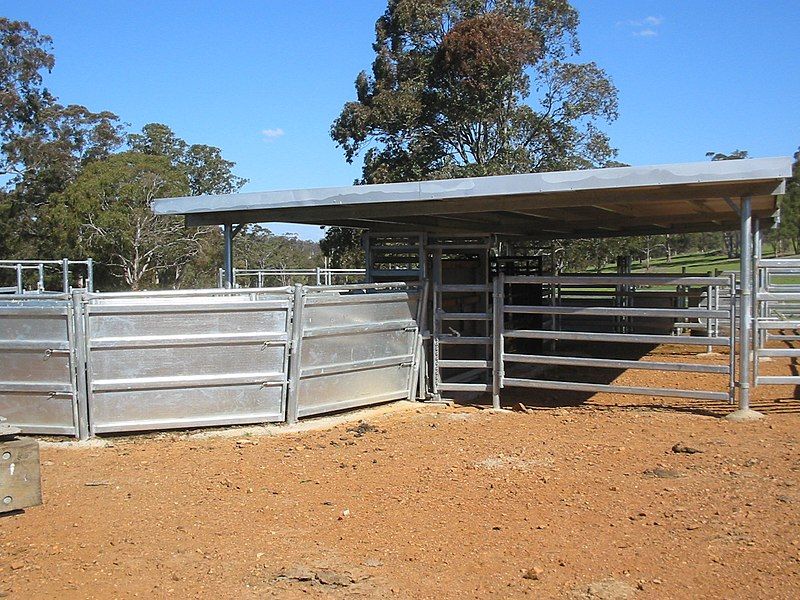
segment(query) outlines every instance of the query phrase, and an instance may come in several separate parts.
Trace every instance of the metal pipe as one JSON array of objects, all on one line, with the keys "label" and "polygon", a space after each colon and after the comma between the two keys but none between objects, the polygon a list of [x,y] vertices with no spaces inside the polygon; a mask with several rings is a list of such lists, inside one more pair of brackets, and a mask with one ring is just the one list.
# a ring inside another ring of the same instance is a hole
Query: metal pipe
[{"label": "metal pipe", "polygon": [[752,244],[753,240],[752,225],[751,200],[750,196],[741,198],[740,265],[740,292],[741,304],[739,313],[739,393],[737,413],[742,416],[750,413],[751,360],[752,291],[753,285],[752,262]]},{"label": "metal pipe", "polygon": [[304,290],[302,284],[295,284],[292,318],[292,331],[290,349],[289,374],[287,396],[286,419],[289,424],[296,423],[299,417],[299,402],[300,364],[301,348],[303,336],[303,312],[305,301]]},{"label": "metal pipe", "polygon": [[94,291],[94,282],[93,263],[93,259],[88,257],[86,262],[87,268],[87,289],[90,293]]},{"label": "metal pipe", "polygon": [[37,265],[38,269],[37,291],[40,292],[44,291],[45,287],[44,278],[44,264],[41,263]]},{"label": "metal pipe", "polygon": [[223,225],[224,247],[224,260],[225,282],[225,287],[230,288],[234,288],[233,261],[233,227],[231,223],[226,223]]},{"label": "metal pipe", "polygon": [[64,293],[70,293],[69,276],[69,260],[66,258],[62,258],[62,288]]},{"label": "metal pipe", "polygon": [[493,409],[501,409],[501,400],[500,396],[502,385],[504,347],[504,340],[503,335],[504,331],[504,290],[503,273],[499,265],[493,283],[493,334],[492,391]]},{"label": "metal pipe", "polygon": [[24,293],[23,272],[22,268],[22,264],[17,264],[16,267],[17,292],[20,294]]},{"label": "metal pipe", "polygon": [[76,376],[77,412],[77,426],[79,438],[83,440],[88,439],[90,435],[90,424],[87,377],[88,365],[86,317],[84,311],[84,296],[82,290],[72,290],[72,296],[73,318],[75,339],[74,344],[74,356]]}]

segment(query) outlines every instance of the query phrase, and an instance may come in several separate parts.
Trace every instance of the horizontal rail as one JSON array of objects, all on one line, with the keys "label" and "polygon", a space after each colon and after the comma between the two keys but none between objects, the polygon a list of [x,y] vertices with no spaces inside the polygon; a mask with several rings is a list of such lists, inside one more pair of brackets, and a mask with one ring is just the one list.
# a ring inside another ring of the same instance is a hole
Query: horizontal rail
[{"label": "horizontal rail", "polygon": [[471,359],[455,360],[457,359],[440,359],[438,363],[441,368],[492,368],[492,362],[487,360]]},{"label": "horizontal rail", "polygon": [[[305,290],[313,292],[357,291],[362,290],[375,290],[398,289],[417,289],[422,286],[418,283],[412,283],[399,281],[393,282],[366,283],[360,284],[348,284],[324,286],[304,286]],[[252,290],[257,288],[248,288]]]},{"label": "horizontal rail", "polygon": [[92,384],[92,391],[97,392],[125,391],[147,389],[166,389],[260,384],[262,386],[282,385],[286,383],[284,373],[276,372],[241,373],[231,374],[209,374],[185,376],[186,375],[176,376],[95,380]]},{"label": "horizontal rail", "polygon": [[438,311],[435,316],[441,320],[479,321],[487,321],[492,319],[492,315],[488,313],[478,312],[447,313],[447,312]]},{"label": "horizontal rail", "polygon": [[729,318],[730,311],[699,309],[673,309],[651,308],[607,307],[546,306],[505,305],[503,310],[508,314],[574,315],[599,316],[621,316],[675,318],[696,318],[700,319],[717,318]]},{"label": "horizontal rail", "polygon": [[94,349],[126,349],[150,347],[178,347],[245,344],[279,345],[287,343],[288,337],[286,333],[272,332],[249,332],[243,333],[182,334],[168,335],[99,337],[94,337],[88,340],[89,348]]},{"label": "horizontal rail", "polygon": [[758,349],[758,357],[800,357],[800,348],[780,348],[776,349],[770,348],[763,349]]},{"label": "horizontal rail", "polygon": [[758,259],[758,266],[764,268],[795,268],[800,269],[800,258],[790,259],[785,258],[771,259],[763,259]]},{"label": "horizontal rail", "polygon": [[489,392],[492,388],[491,384],[473,383],[438,383],[438,389],[442,391],[458,392],[462,391],[466,392],[471,391]]},{"label": "horizontal rail", "polygon": [[[22,260],[4,259],[0,261],[0,265],[15,265],[19,264],[24,265],[55,265],[62,266],[66,262],[62,259],[49,259],[45,260],[27,259]],[[68,260],[66,261],[68,265],[85,265],[89,264],[90,260]]]},{"label": "horizontal rail", "polygon": [[756,379],[756,385],[800,385],[800,376],[758,376]]},{"label": "horizontal rail", "polygon": [[456,336],[440,335],[435,338],[440,344],[463,345],[469,345],[492,344],[492,338],[487,336],[475,336],[471,337],[465,336]]},{"label": "horizontal rail", "polygon": [[800,321],[787,321],[758,321],[756,326],[760,329],[773,330],[796,329],[800,328]]},{"label": "horizontal rail", "polygon": [[711,345],[715,346],[730,345],[730,340],[726,337],[711,337],[631,334],[622,334],[562,331],[558,332],[542,330],[514,330],[504,332],[503,337],[509,338],[585,341],[654,344],[672,344],[706,346]]},{"label": "horizontal rail", "polygon": [[360,360],[347,363],[343,363],[324,365],[314,367],[302,368],[300,372],[301,378],[307,378],[337,374],[349,372],[358,371],[395,366],[402,367],[410,367],[413,363],[413,355],[399,355],[380,358]]},{"label": "horizontal rail", "polygon": [[641,395],[728,401],[730,395],[726,392],[701,391],[667,388],[649,388],[601,384],[597,384],[528,379],[504,378],[503,382],[505,387],[521,387],[602,393],[606,392],[633,395]]},{"label": "horizontal rail", "polygon": [[581,357],[538,355],[503,354],[503,360],[509,362],[532,364],[539,364],[601,368],[648,370],[725,374],[729,374],[730,370],[729,365],[718,365],[666,362],[654,362],[637,360],[603,359]]},{"label": "horizontal rail", "polygon": [[289,297],[285,299],[273,300],[233,301],[221,302],[201,302],[188,304],[184,303],[153,303],[103,304],[89,304],[87,312],[92,315],[112,315],[121,314],[125,315],[163,313],[176,313],[180,314],[189,313],[235,312],[286,311],[290,305]]},{"label": "horizontal rail", "polygon": [[776,341],[800,341],[800,335],[792,334],[768,334],[768,339]]},{"label": "horizontal rail", "polygon": [[800,302],[800,293],[768,292],[758,292],[757,297],[758,301],[776,302],[787,301],[791,302],[795,301]]},{"label": "horizontal rail", "polygon": [[369,333],[391,331],[416,331],[417,323],[413,320],[403,320],[401,321],[389,321],[349,325],[342,325],[329,327],[305,328],[303,332],[303,339],[340,335],[352,335],[364,333]]},{"label": "horizontal rail", "polygon": [[712,285],[725,286],[730,286],[730,279],[726,277],[688,276],[676,276],[668,274],[664,276],[644,275],[633,275],[619,276],[613,275],[579,276],[511,276],[505,278],[505,284],[539,284],[562,285],[580,285],[595,286],[603,284],[612,285],[685,285],[708,286]]},{"label": "horizontal rail", "polygon": [[168,297],[174,297],[179,298],[183,297],[212,296],[231,296],[270,293],[281,294],[290,294],[294,288],[287,286],[280,287],[248,288],[218,288],[183,290],[163,290],[147,291],[125,292],[92,292],[87,294],[88,299],[121,298],[139,298],[144,299],[153,297],[157,298]]}]

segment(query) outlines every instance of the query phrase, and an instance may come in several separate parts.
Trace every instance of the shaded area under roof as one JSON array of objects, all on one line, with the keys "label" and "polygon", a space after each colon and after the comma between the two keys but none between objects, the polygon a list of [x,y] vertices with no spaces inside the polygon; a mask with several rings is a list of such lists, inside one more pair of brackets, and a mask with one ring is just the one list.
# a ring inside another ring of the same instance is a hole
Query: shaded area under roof
[{"label": "shaded area under roof", "polygon": [[603,237],[728,230],[739,228],[738,199],[751,196],[753,216],[771,224],[776,217],[777,195],[784,192],[786,179],[792,176],[790,157],[767,158],[584,170],[328,188],[319,188],[159,199],[153,204],[156,215],[185,215],[188,226],[272,222],[342,226],[391,233],[415,231],[446,235],[483,233],[544,239],[579,237]]}]

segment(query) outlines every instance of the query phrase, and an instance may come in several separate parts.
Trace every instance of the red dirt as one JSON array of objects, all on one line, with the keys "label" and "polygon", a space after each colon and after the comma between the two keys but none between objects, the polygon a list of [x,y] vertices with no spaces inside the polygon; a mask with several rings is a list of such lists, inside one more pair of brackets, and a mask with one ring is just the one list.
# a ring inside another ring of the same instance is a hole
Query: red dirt
[{"label": "red dirt", "polygon": [[[357,422],[324,430],[265,437],[193,437],[180,433],[114,439],[111,447],[42,447],[44,505],[0,519],[0,595],[12,598],[224,597],[342,597],[453,598],[476,597],[597,598],[800,598],[800,405],[790,387],[760,389],[754,407],[767,413],[763,421],[736,424],[717,418],[731,409],[720,403],[598,394],[578,405],[501,413],[465,406],[448,407],[424,405],[367,417],[371,426],[352,431]],[[674,385],[686,375],[628,371],[617,380],[624,384]],[[513,393],[513,401],[550,397],[546,391]],[[774,361],[762,367],[773,374],[788,373],[786,362]],[[678,442],[703,451],[693,454],[672,452]]]}]

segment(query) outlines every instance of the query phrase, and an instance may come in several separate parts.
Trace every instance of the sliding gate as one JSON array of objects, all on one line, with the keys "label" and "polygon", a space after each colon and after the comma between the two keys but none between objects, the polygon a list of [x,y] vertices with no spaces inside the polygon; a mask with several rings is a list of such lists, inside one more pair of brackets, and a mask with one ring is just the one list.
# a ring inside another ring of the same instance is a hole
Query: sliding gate
[{"label": "sliding gate", "polygon": [[[495,333],[495,377],[499,388],[517,387],[578,392],[597,392],[687,398],[732,402],[734,395],[734,339],[729,330],[716,325],[720,320],[735,322],[734,303],[725,309],[709,308],[704,298],[730,293],[734,284],[732,277],[641,276],[619,275],[504,276],[500,274],[496,283],[496,319],[502,323]],[[615,372],[628,369],[717,375],[719,390],[693,389],[682,383],[680,387],[627,386],[614,384]],[[639,360],[662,343],[696,347],[699,353],[690,360],[681,360],[680,355],[672,355],[669,361]],[[529,286],[540,286],[546,291],[542,305],[514,304],[514,298],[526,296],[519,291]],[[676,321],[692,320],[705,329],[691,328],[691,335],[681,334],[688,329],[675,327]],[[706,352],[708,347],[722,352]],[[689,297],[688,307],[683,299]]]}]

